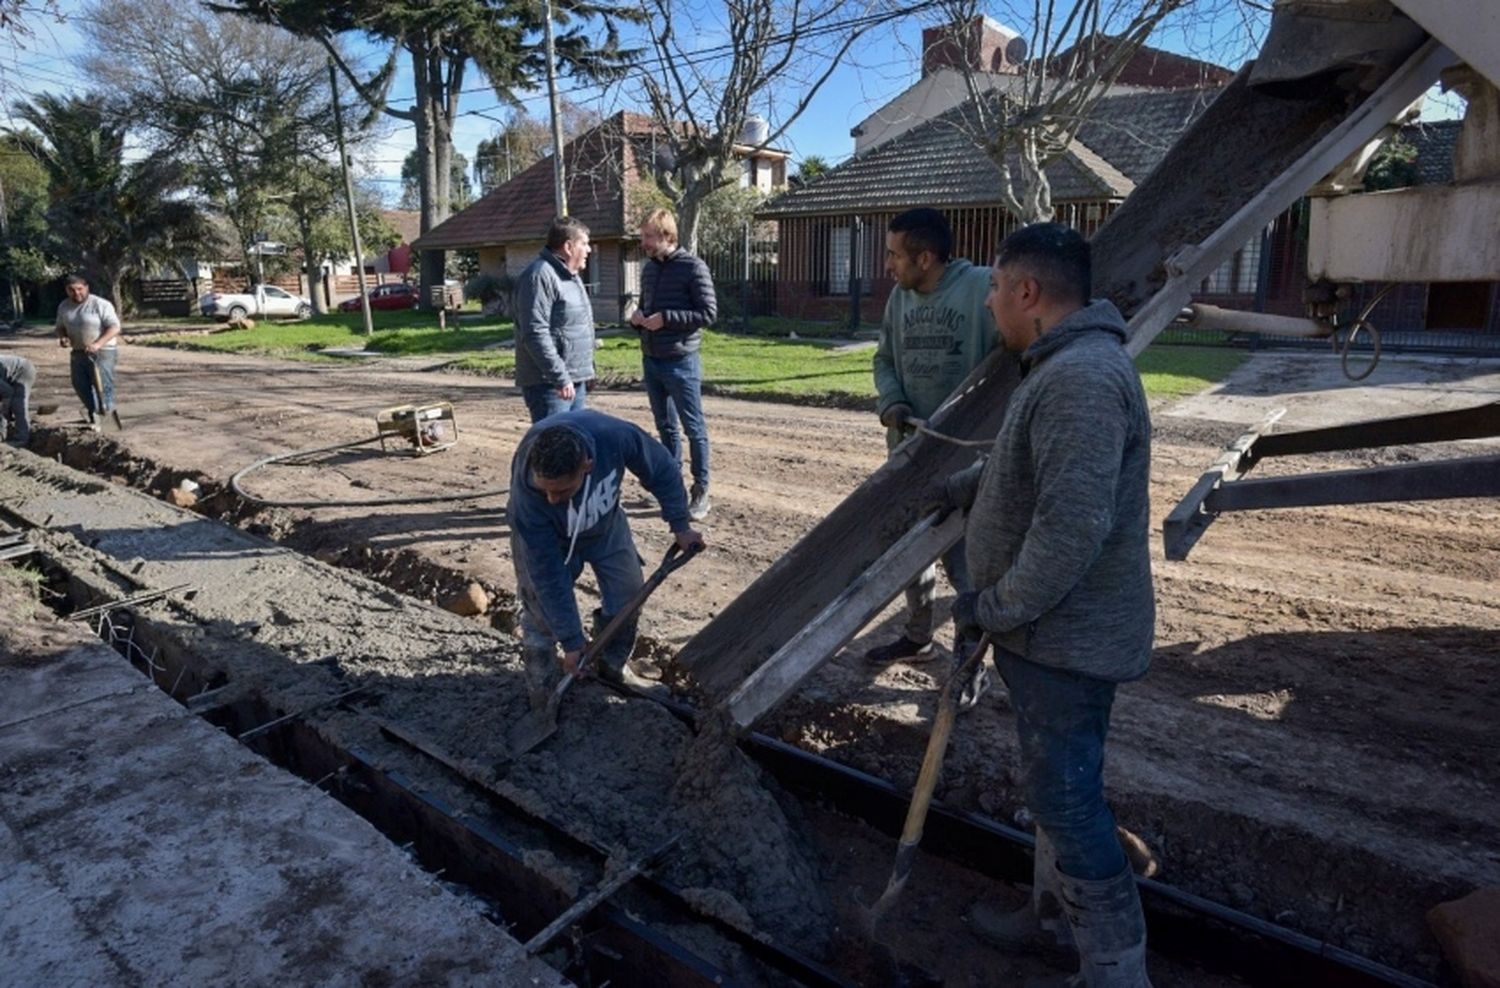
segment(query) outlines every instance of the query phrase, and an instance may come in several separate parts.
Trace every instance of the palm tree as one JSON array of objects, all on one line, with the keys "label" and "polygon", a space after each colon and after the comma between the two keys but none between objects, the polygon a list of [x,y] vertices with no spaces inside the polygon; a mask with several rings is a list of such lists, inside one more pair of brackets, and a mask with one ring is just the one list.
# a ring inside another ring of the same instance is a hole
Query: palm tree
[{"label": "palm tree", "polygon": [[100,96],[69,97],[41,94],[13,105],[15,114],[35,129],[11,131],[19,146],[45,170],[48,180],[48,222],[53,254],[77,265],[97,287],[105,288],[117,309],[122,307],[122,286],[128,274],[143,275],[151,264],[170,264],[215,244],[216,238],[200,205],[190,197],[183,167],[160,154],[132,162],[125,161],[126,126]]}]

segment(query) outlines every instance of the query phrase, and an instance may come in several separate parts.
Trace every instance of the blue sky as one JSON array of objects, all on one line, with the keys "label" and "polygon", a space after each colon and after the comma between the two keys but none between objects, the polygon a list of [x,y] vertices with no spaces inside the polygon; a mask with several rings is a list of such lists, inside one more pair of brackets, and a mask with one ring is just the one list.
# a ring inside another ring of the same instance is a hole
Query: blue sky
[{"label": "blue sky", "polygon": [[[870,31],[856,44],[781,143],[792,152],[794,162],[815,154],[836,163],[853,152],[849,129],[918,79],[918,51],[922,26],[934,23],[930,13],[925,20],[914,16]],[[33,18],[36,35],[21,48],[0,41],[0,76],[6,108],[14,100],[36,92],[81,90],[82,84],[73,63],[84,42],[73,24],[53,24]],[[1258,46],[1263,16],[1222,0],[1208,1],[1160,28],[1151,43],[1166,49],[1238,67]],[[460,106],[461,116],[455,128],[456,149],[472,160],[475,146],[498,126],[487,116],[503,116],[506,111],[472,70]],[[396,199],[401,161],[416,143],[412,126],[386,117],[385,133],[367,157],[366,170]],[[584,88],[564,78],[560,86],[570,99],[606,114],[622,109],[642,109],[639,84],[627,81],[604,89]],[[720,43],[724,34],[713,25],[695,22],[686,46],[697,51]],[[544,91],[522,95],[524,104],[531,114],[545,118],[547,105]],[[411,94],[410,69],[404,61],[391,90],[392,98]],[[1452,105],[1430,106],[1425,116],[1452,116]],[[76,14],[82,5],[76,0],[62,0],[63,15]],[[1005,23],[1004,0],[997,0],[996,16]],[[370,57],[379,58],[378,51],[359,44]],[[784,90],[795,93],[798,85],[793,81]],[[1211,15],[1200,12],[1211,7],[1218,11]]]}]

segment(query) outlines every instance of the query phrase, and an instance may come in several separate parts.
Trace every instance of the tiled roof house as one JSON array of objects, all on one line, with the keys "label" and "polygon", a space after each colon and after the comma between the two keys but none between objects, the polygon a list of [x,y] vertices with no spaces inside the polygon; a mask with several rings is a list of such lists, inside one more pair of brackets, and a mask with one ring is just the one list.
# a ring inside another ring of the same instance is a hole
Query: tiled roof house
[{"label": "tiled roof house", "polygon": [[[809,183],[773,199],[757,215],[780,223],[780,255],[777,306],[782,315],[821,318],[848,310],[851,275],[858,275],[864,294],[862,319],[877,321],[891,286],[883,271],[885,226],[897,212],[921,205],[943,209],[955,228],[955,254],[985,264],[1015,223],[1001,203],[999,169],[973,139],[975,110],[967,102],[864,152]],[[1102,98],[1068,150],[1045,167],[1058,219],[1090,234],[1098,228],[1218,92],[1216,87],[1128,93]],[[859,224],[858,249],[851,265],[855,223]],[[985,97],[997,103],[1005,97],[992,92]]]}]

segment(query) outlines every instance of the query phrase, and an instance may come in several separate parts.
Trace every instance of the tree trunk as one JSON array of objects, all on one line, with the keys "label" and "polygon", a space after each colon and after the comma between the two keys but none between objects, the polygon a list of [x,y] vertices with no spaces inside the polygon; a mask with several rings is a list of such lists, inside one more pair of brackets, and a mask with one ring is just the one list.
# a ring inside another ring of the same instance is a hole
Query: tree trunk
[{"label": "tree trunk", "polygon": [[706,166],[691,164],[682,166],[680,193],[673,205],[677,222],[679,245],[689,252],[696,254],[698,246],[698,225],[703,201],[723,184],[723,177],[728,169],[723,163]]},{"label": "tree trunk", "polygon": [[700,205],[699,198],[688,191],[676,208],[679,245],[690,253],[697,254],[698,224]]},{"label": "tree trunk", "polygon": [[109,286],[109,298],[122,320],[126,312],[123,293],[124,271],[115,271],[109,273],[107,278]]},{"label": "tree trunk", "polygon": [[435,167],[436,149],[434,141],[432,90],[425,47],[420,40],[414,40],[407,45],[412,57],[415,97],[415,116],[416,144],[419,157],[418,181],[419,195],[420,231],[425,234],[440,222],[435,195],[436,178]]},{"label": "tree trunk", "polygon": [[324,293],[321,278],[321,266],[310,247],[313,235],[311,225],[305,217],[298,217],[299,234],[301,238],[304,261],[304,274],[307,285],[308,295],[314,314],[323,315],[329,311],[329,301]]},{"label": "tree trunk", "polygon": [[[420,35],[407,43],[412,59],[416,104],[414,108],[419,164],[420,230],[427,233],[451,214],[451,168],[453,152],[452,137],[465,61],[445,57],[440,42],[428,35]],[[421,307],[430,307],[433,287],[442,286],[444,277],[443,252],[424,252],[420,265]]]}]

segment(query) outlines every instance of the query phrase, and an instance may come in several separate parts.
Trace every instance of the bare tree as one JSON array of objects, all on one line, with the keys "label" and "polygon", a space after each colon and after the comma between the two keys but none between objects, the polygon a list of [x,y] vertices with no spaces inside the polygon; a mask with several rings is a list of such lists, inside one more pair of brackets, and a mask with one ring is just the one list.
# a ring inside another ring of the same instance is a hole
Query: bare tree
[{"label": "bare tree", "polygon": [[[34,22],[38,20],[60,24],[63,19],[58,0],[0,0],[0,38],[7,40],[18,53],[34,43],[36,38]],[[7,65],[0,63],[0,89],[7,85]]]},{"label": "bare tree", "polygon": [[[505,117],[478,114],[500,125],[488,139],[481,140],[477,145],[473,169],[479,195],[485,194],[551,153],[552,135],[549,121],[530,115],[523,106],[512,111]],[[599,112],[564,98],[560,98],[560,113],[565,141],[570,141],[603,122]]]},{"label": "bare tree", "polygon": [[[690,250],[696,249],[699,212],[706,197],[735,178],[736,151],[773,147],[804,112],[857,40],[870,29],[931,3],[899,10],[856,0],[645,0],[652,59],[645,60],[642,86],[660,135],[654,170],[657,183],[674,205],[682,244]],[[688,48],[676,29],[692,24],[694,41],[721,25],[727,40],[710,50]],[[760,140],[746,140],[746,122],[757,113],[769,120],[768,133]]]},{"label": "bare tree", "polygon": [[32,37],[33,31],[27,20],[36,17],[44,17],[56,20],[62,20],[58,0],[0,0],[0,33],[16,40]]},{"label": "bare tree", "polygon": [[1190,0],[1018,0],[1007,8],[1007,16],[1018,18],[1024,47],[1001,73],[969,56],[986,12],[983,0],[943,0],[938,9],[945,22],[940,42],[961,55],[950,62],[961,71],[969,101],[953,120],[991,158],[999,172],[1001,202],[1022,223],[1052,220],[1054,213],[1046,166],[1068,149],[1102,97],[1106,96],[1147,40],[1168,17],[1192,4]]},{"label": "bare tree", "polygon": [[[291,194],[304,194],[307,174],[337,159],[331,134],[332,114],[328,78],[318,46],[272,26],[166,0],[94,0],[86,6],[82,29],[90,45],[80,61],[85,75],[103,91],[115,93],[129,109],[128,125],[152,148],[189,165],[194,183],[236,230],[240,259],[248,271],[256,268],[251,246],[259,234],[268,230]],[[329,202],[337,202],[336,189],[328,190]],[[161,32],[163,23],[173,23],[173,31]]]}]

